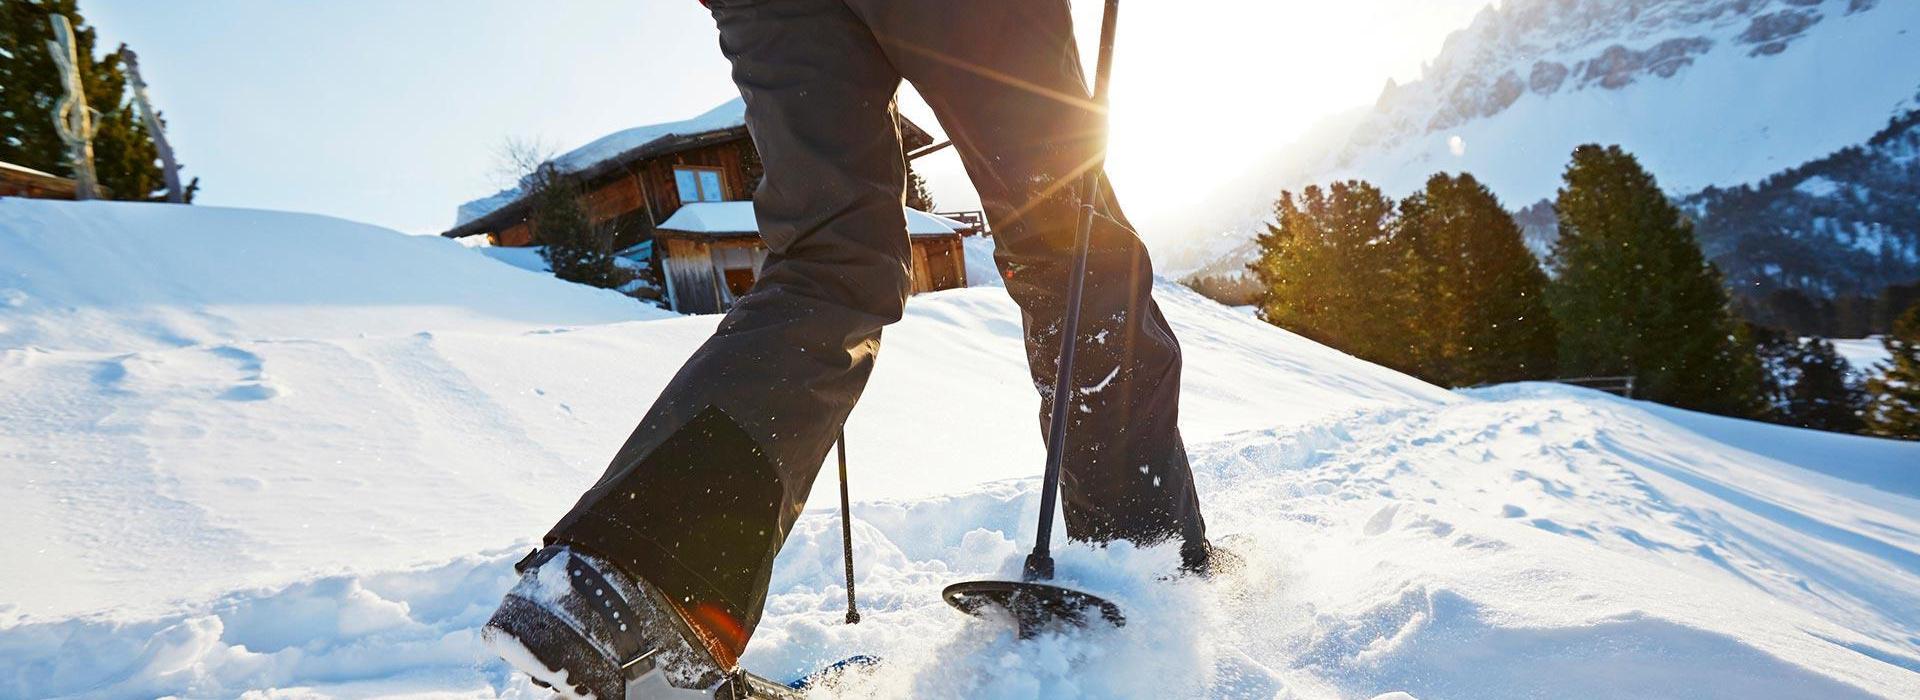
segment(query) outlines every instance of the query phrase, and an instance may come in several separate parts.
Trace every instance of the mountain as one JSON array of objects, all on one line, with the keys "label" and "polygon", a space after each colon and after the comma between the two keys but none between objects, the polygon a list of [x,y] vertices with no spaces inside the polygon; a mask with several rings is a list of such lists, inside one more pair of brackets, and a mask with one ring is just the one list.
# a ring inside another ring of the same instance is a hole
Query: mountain
[{"label": "mountain", "polygon": [[[1042,449],[1016,308],[1001,288],[956,289],[912,298],[849,425],[854,565],[865,622],[845,626],[835,472],[826,469],[774,568],[766,615],[744,663],[782,678],[861,652],[881,657],[884,670],[815,695],[890,698],[1920,697],[1920,444],[1829,434],[1695,414],[1566,387],[1523,384],[1452,393],[1353,358],[1161,282],[1155,292],[1185,349],[1182,420],[1210,529],[1248,562],[1222,582],[1161,578],[1178,561],[1174,549],[1054,543],[1062,580],[1118,601],[1130,619],[1123,629],[1018,641],[1007,625],[958,615],[939,598],[950,581],[1016,575],[1033,532]],[[650,399],[720,319],[670,316],[620,296],[506,265],[452,243],[319,216],[200,207],[0,200],[0,485],[0,560],[0,697],[542,697],[483,649],[476,630],[514,578],[510,566],[599,473]]]},{"label": "mountain", "polygon": [[[1920,193],[1912,165],[1910,112],[1920,108],[1920,3],[1871,0],[1509,0],[1450,37],[1417,82],[1389,86],[1347,137],[1275,166],[1289,173],[1282,186],[1360,177],[1400,196],[1417,189],[1436,171],[1470,171],[1516,211],[1553,198],[1572,148],[1583,143],[1619,144],[1638,156],[1671,195],[1687,200],[1702,221],[1702,241],[1731,278],[1757,290],[1785,286],[1824,294],[1869,293],[1887,283],[1920,277],[1920,231],[1899,208]],[[1200,275],[1227,275],[1250,258],[1251,246],[1243,245],[1201,269]],[[1811,255],[1798,270],[1766,267],[1786,239]],[[1830,187],[1821,179],[1783,199],[1776,186],[1817,172],[1840,178]],[[1536,229],[1530,243],[1543,251],[1552,233]],[[1759,196],[1727,195],[1744,186]],[[1806,215],[1779,217],[1788,208]]]}]

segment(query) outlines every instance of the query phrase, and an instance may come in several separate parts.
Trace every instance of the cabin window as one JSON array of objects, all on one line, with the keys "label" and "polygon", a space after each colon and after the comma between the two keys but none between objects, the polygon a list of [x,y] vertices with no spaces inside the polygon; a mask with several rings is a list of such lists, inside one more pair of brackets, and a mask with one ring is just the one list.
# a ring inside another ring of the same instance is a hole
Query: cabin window
[{"label": "cabin window", "polygon": [[725,199],[722,174],[720,169],[688,166],[677,166],[673,170],[681,203],[708,202],[719,202]]}]

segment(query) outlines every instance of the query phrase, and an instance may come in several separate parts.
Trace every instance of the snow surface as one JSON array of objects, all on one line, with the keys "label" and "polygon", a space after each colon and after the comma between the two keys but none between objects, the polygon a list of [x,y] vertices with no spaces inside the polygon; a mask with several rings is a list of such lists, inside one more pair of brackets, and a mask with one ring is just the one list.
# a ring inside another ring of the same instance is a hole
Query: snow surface
[{"label": "snow surface", "polygon": [[[684,205],[659,226],[664,230],[697,233],[751,233],[759,230],[752,201],[728,201],[695,203]],[[903,206],[909,235],[949,235],[966,227],[962,222]]]},{"label": "snow surface", "polygon": [[[1117,599],[1130,618],[1124,629],[1016,642],[1003,626],[954,614],[936,595],[949,581],[1015,575],[1033,524],[1041,441],[1019,342],[1020,314],[999,289],[970,288],[917,296],[887,338],[870,388],[848,427],[862,625],[841,625],[840,548],[830,469],[776,564],[765,621],[744,661],[765,675],[792,676],[857,652],[883,655],[888,672],[819,691],[819,697],[1052,698],[1920,697],[1920,446],[1713,418],[1554,385],[1513,385],[1453,394],[1365,363],[1162,283],[1157,293],[1187,352],[1183,421],[1212,531],[1249,561],[1244,573],[1216,583],[1159,580],[1178,557],[1167,548],[1056,546],[1063,580]],[[599,472],[679,361],[712,329],[717,317],[662,317],[634,301],[498,264],[457,245],[321,217],[209,208],[0,201],[0,471],[0,558],[0,697],[542,696],[483,650],[476,631],[513,577],[509,566]],[[991,248],[969,239],[970,260]]]},{"label": "snow surface", "polygon": [[1878,336],[1859,339],[1831,339],[1836,351],[1849,365],[1854,374],[1863,377],[1877,375],[1891,360],[1891,355],[1887,350],[1882,338]]}]

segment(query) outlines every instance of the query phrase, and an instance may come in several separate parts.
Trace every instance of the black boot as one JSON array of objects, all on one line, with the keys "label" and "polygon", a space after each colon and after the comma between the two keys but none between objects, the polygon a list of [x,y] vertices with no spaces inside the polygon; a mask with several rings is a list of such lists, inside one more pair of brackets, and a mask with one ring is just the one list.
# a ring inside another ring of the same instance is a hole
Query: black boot
[{"label": "black boot", "polygon": [[609,700],[658,700],[736,697],[728,691],[732,678],[675,609],[647,583],[631,577],[591,555],[558,544],[535,552],[516,567],[523,575],[482,631],[483,639],[496,654],[541,685],[551,688],[564,697]]}]

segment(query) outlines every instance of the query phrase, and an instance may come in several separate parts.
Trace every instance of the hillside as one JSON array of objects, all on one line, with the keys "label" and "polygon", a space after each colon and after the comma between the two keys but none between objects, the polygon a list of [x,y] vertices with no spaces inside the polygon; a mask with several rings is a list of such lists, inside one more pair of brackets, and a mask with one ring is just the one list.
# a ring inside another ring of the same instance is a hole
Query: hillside
[{"label": "hillside", "polygon": [[[1920,226],[1910,212],[1920,197],[1920,162],[1913,157],[1913,113],[1920,100],[1920,4],[1871,0],[1507,0],[1450,37],[1416,82],[1387,86],[1371,110],[1270,165],[1271,180],[1252,205],[1268,202],[1281,189],[1346,178],[1367,179],[1397,197],[1413,192],[1434,172],[1471,172],[1518,212],[1553,198],[1572,149],[1583,143],[1619,144],[1634,154],[1699,221],[1702,244],[1739,293],[1755,300],[1784,287],[1814,296],[1873,295],[1887,285],[1920,279]],[[1205,239],[1183,257],[1203,276],[1235,275],[1252,256],[1252,220],[1225,227],[1234,233]],[[1529,228],[1535,249],[1543,252],[1553,234],[1550,215]]]},{"label": "hillside", "polygon": [[[1250,560],[1247,574],[1218,583],[1160,581],[1174,551],[1059,545],[1062,578],[1118,599],[1133,621],[1122,630],[1017,643],[1005,629],[952,613],[936,593],[954,579],[1015,573],[1031,528],[1041,448],[1019,342],[1020,315],[999,288],[960,289],[913,298],[904,321],[890,330],[872,385],[849,426],[862,625],[842,626],[836,483],[827,472],[777,564],[767,616],[745,661],[767,675],[790,676],[857,652],[884,656],[887,672],[818,693],[823,697],[1411,697],[1915,697],[1920,682],[1920,446],[1713,418],[1545,384],[1450,393],[1314,344],[1163,282],[1157,293],[1186,349],[1184,422],[1211,528]],[[568,285],[447,243],[309,215],[151,205],[50,203],[0,199],[0,384],[0,484],[5,484],[0,602],[0,697],[225,697],[274,688],[274,696],[538,697],[479,646],[476,629],[511,579],[510,564],[598,472],[660,385],[718,319],[664,316],[614,294]]]}]

